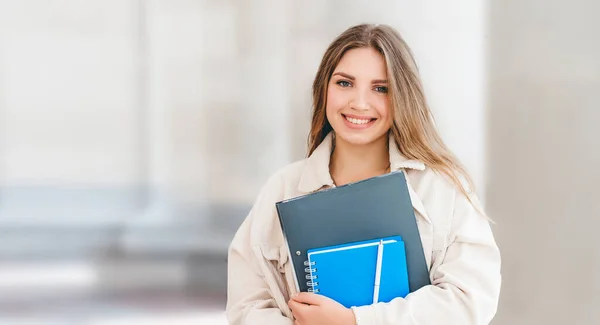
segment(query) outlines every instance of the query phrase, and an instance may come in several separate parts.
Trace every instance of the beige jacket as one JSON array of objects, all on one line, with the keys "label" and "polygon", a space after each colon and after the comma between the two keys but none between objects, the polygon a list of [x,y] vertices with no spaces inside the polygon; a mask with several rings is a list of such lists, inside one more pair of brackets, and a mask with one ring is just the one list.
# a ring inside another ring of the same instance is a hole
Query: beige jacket
[{"label": "beige jacket", "polygon": [[[354,309],[360,325],[390,325],[394,324],[409,325],[487,325],[496,313],[501,283],[500,264],[500,254],[488,222],[451,183],[428,168],[422,162],[403,158],[390,138],[390,160],[392,170],[404,170],[407,174],[407,180],[413,206],[416,216],[432,284],[410,294],[405,298],[397,298],[389,303],[380,303]],[[228,265],[228,298],[226,312],[230,325],[293,325],[293,316],[286,303],[296,289],[287,247],[282,234],[275,207],[275,202],[334,186],[328,169],[332,143],[331,133],[310,157],[287,166],[275,173],[264,185],[251,211],[237,232],[229,248]],[[478,202],[474,195],[471,200]]]}]

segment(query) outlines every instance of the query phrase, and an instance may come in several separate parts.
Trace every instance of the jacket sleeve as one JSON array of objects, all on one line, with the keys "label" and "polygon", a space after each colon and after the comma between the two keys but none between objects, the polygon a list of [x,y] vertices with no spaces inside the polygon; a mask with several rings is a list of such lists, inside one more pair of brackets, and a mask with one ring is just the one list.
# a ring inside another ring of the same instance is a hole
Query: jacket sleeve
[{"label": "jacket sleeve", "polygon": [[[456,194],[452,223],[451,244],[447,247],[443,261],[432,275],[432,284],[422,288],[410,294],[405,298],[397,298],[387,303],[381,303],[353,308],[359,325],[390,325],[394,324],[405,325],[434,325],[438,324],[457,325],[484,325],[490,322],[496,313],[501,283],[500,262],[500,254],[487,219],[474,208],[464,195]],[[473,195],[472,200],[478,205],[477,198]]]},{"label": "jacket sleeve", "polygon": [[[273,213],[274,205],[271,181],[267,183],[263,188],[250,212],[236,233],[228,250],[228,281],[226,313],[230,325],[260,325],[264,324],[281,325],[292,325],[293,321],[284,315],[272,293],[267,281],[276,275],[271,274],[263,265],[264,261],[260,260],[260,243],[255,238],[254,224],[258,218],[270,218],[269,213]],[[282,296],[278,301],[282,303]]]}]

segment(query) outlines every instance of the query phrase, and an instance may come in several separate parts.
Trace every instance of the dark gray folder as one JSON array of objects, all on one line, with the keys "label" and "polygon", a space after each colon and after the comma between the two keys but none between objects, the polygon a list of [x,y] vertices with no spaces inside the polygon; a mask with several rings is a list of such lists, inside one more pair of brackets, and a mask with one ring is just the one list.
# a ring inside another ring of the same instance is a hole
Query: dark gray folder
[{"label": "dark gray folder", "polygon": [[305,292],[309,290],[305,263],[308,249],[400,235],[405,244],[410,292],[431,284],[420,237],[404,174],[402,171],[398,171],[354,183],[332,188],[276,203],[278,214],[282,229],[290,250],[290,255],[299,290]]}]

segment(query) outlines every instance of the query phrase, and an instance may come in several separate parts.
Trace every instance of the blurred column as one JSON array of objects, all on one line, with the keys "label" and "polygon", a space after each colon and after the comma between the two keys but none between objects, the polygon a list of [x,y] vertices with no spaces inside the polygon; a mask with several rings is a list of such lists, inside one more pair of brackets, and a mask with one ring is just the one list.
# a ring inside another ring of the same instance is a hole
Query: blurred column
[{"label": "blurred column", "polygon": [[[10,27],[7,23],[8,19],[6,16],[8,15],[6,6],[6,2],[0,2],[0,157],[4,156],[6,153],[6,142],[7,140],[5,110],[6,112],[6,82],[4,77],[5,73],[5,67],[6,63],[4,57],[5,53],[4,49],[6,45],[5,35]],[[5,185],[6,176],[5,159],[0,159],[0,207],[2,204],[2,192]]]},{"label": "blurred column", "polygon": [[205,185],[207,190],[205,198],[210,204],[210,227],[226,231],[222,237],[227,241],[248,212],[260,188],[275,171],[290,162],[290,140],[291,136],[288,91],[291,81],[288,73],[289,1],[262,0],[258,1],[209,1],[205,3],[203,19],[205,52],[202,61],[204,69],[203,101],[202,112],[207,123],[204,132],[205,148],[202,152],[209,171]]},{"label": "blurred column", "polygon": [[207,130],[209,149],[206,153],[210,164],[211,175],[208,184],[210,191],[209,197],[215,204],[246,205],[253,203],[260,187],[273,172],[290,162],[290,125],[288,92],[290,77],[286,68],[289,63],[288,58],[289,30],[288,26],[289,12],[289,2],[273,0],[230,2],[230,9],[226,9],[227,3],[217,2],[207,9],[205,18],[208,26],[214,26],[207,33],[211,48],[204,62],[211,67],[206,77],[210,82],[212,96],[205,102],[206,118],[211,121]]},{"label": "blurred column", "polygon": [[497,220],[497,237],[503,256],[503,289],[498,317],[494,323],[499,325],[544,324],[600,324],[600,248],[597,242],[597,230],[600,225],[600,204],[598,187],[600,183],[600,109],[600,37],[599,2],[592,0],[566,1],[546,0],[494,1],[491,8],[491,70],[490,166],[489,209],[492,217]]},{"label": "blurred column", "polygon": [[144,121],[148,131],[146,141],[146,147],[148,151],[148,176],[152,195],[148,209],[134,220],[134,225],[167,225],[179,222],[190,215],[184,211],[191,206],[198,215],[197,221],[201,221],[205,195],[206,169],[205,160],[203,155],[206,124],[202,109],[202,102],[204,98],[202,56],[207,47],[203,44],[202,3],[186,1],[138,0],[139,12],[137,18],[139,34],[139,51],[141,63],[141,75],[140,82],[145,89],[143,96],[147,107]]},{"label": "blurred column", "polygon": [[143,119],[147,130],[146,146],[148,165],[148,180],[150,191],[150,203],[143,212],[129,219],[122,241],[128,251],[144,252],[153,254],[166,251],[179,252],[189,250],[209,218],[207,194],[208,166],[206,156],[207,130],[209,122],[206,118],[203,106],[206,95],[205,86],[209,82],[205,77],[204,57],[209,48],[205,41],[204,3],[193,1],[137,0],[139,12],[136,18],[138,25],[138,45],[140,57],[140,82],[145,91],[146,114]]},{"label": "blurred column", "polygon": [[202,111],[205,121],[203,158],[209,171],[204,185],[207,190],[205,198],[209,204],[207,229],[194,239],[205,244],[189,261],[189,286],[199,287],[202,293],[215,292],[219,297],[226,286],[226,250],[235,231],[255,200],[260,188],[273,173],[290,162],[290,128],[288,90],[291,78],[288,74],[288,35],[289,1],[261,0],[257,1],[206,1],[203,10],[203,42],[206,46],[202,56],[203,72],[203,100]]}]

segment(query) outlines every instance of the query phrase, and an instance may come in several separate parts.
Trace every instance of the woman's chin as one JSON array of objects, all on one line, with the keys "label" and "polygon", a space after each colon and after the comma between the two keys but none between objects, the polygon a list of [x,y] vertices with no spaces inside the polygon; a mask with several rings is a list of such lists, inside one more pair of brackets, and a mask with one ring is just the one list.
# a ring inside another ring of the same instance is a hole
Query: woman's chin
[{"label": "woman's chin", "polygon": [[357,146],[363,146],[371,144],[377,142],[383,135],[373,134],[370,132],[336,132],[336,138],[340,138],[344,142],[350,145]]}]

